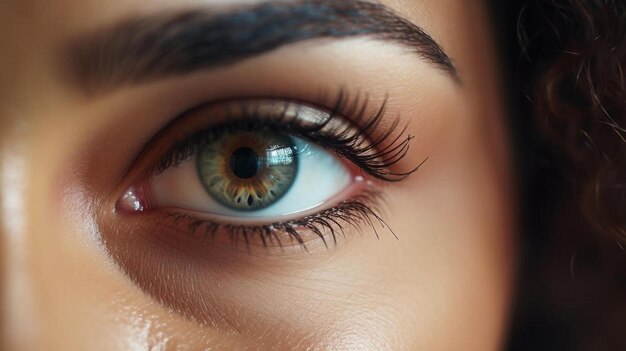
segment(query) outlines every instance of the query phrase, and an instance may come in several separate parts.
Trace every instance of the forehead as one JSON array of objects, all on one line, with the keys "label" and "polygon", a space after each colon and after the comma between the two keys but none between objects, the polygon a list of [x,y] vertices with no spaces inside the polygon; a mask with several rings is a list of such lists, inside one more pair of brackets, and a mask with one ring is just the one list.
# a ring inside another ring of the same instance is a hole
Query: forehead
[{"label": "forehead", "polygon": [[[158,14],[164,14],[191,9],[199,9],[217,12],[231,10],[241,6],[271,1],[269,0],[113,0],[104,2],[96,0],[6,0],[0,4],[0,49],[5,55],[4,60],[12,60],[14,64],[23,64],[16,61],[41,59],[56,52],[69,38],[106,27],[125,19],[143,17]],[[481,6],[476,6],[479,1],[445,0],[377,0],[398,14],[423,28],[435,38],[452,57],[462,65],[464,58],[477,48],[476,42],[484,41],[484,35],[475,35],[480,33],[485,21],[485,12]],[[5,63],[0,69],[14,66],[0,59],[0,63]],[[297,2],[290,0],[281,0],[281,2]]]},{"label": "forehead", "polygon": [[[108,27],[125,19],[172,13],[192,9],[199,9],[218,12],[232,10],[240,6],[270,1],[251,0],[112,0],[104,2],[97,0],[6,0],[0,3],[0,59],[0,108],[6,109],[17,96],[48,96],[53,86],[56,94],[63,91],[58,88],[63,80],[58,68],[63,66],[61,52],[72,38]],[[403,17],[426,30],[443,48],[452,59],[464,81],[480,81],[486,68],[491,47],[486,12],[482,6],[477,6],[480,1],[448,0],[378,0],[384,5]],[[6,116],[12,114],[4,112],[0,114]]]}]

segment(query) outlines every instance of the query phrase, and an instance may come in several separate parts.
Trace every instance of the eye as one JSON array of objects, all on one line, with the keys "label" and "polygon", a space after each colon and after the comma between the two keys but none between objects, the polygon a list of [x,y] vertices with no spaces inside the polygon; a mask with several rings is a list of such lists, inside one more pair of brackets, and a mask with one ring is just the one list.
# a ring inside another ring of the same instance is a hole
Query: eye
[{"label": "eye", "polygon": [[242,221],[249,217],[262,222],[282,220],[313,210],[325,204],[356,181],[363,178],[352,174],[343,161],[323,148],[303,139],[267,129],[255,131],[238,131],[233,128],[225,128],[216,139],[207,141],[192,158],[155,176],[145,185],[144,194],[150,194],[146,198],[146,208],[176,207],[201,212],[226,219]]},{"label": "eye", "polygon": [[[285,234],[303,245],[307,232],[325,241],[328,233],[336,243],[336,232],[343,232],[344,226],[357,227],[362,224],[386,226],[374,209],[378,207],[382,183],[402,180],[415,171],[398,172],[391,169],[407,153],[411,137],[393,133],[398,124],[391,124],[389,129],[380,131],[380,123],[384,113],[384,105],[372,116],[365,115],[367,100],[346,103],[340,96],[333,110],[293,101],[275,100],[253,100],[242,102],[224,102],[200,107],[187,113],[156,136],[139,159],[137,174],[117,203],[118,210],[125,213],[166,212],[178,223],[185,219],[192,231],[203,230],[213,235],[244,236],[247,242],[256,234],[265,246],[268,238],[280,242],[280,236]],[[344,113],[353,115],[351,122],[345,117]]]}]

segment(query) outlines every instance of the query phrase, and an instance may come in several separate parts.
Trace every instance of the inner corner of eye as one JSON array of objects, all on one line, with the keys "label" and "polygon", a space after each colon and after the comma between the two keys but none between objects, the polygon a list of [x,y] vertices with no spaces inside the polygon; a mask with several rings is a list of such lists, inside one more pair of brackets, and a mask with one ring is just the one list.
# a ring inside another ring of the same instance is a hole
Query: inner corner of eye
[{"label": "inner corner of eye", "polygon": [[226,131],[219,137],[202,145],[192,157],[155,175],[141,185],[130,186],[121,196],[117,204],[117,210],[128,212],[140,212],[161,208],[177,208],[224,218],[249,219],[261,221],[274,221],[287,220],[287,216],[304,215],[343,201],[371,185],[359,169],[335,153],[307,140],[271,130],[252,131]]},{"label": "inner corner of eye", "polygon": [[125,212],[142,212],[150,208],[148,193],[149,189],[144,185],[133,185],[128,188],[122,195],[118,200],[115,207],[116,211]]}]

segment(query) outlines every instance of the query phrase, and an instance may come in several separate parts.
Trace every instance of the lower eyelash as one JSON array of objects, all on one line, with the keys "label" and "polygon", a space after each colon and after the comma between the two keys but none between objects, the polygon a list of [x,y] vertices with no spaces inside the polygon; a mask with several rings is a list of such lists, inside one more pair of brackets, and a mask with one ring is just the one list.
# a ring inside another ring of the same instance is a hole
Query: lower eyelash
[{"label": "lower eyelash", "polygon": [[304,232],[312,233],[322,240],[326,248],[330,249],[328,239],[332,240],[333,245],[337,244],[339,234],[345,239],[347,229],[352,228],[362,233],[363,225],[371,227],[378,239],[380,237],[377,227],[388,230],[397,240],[396,235],[381,216],[378,204],[382,199],[382,194],[377,191],[370,191],[342,202],[334,207],[315,214],[292,220],[264,225],[255,225],[251,226],[220,223],[215,221],[200,218],[192,214],[177,212],[168,212],[168,217],[174,220],[177,225],[183,223],[189,227],[189,232],[193,235],[200,234],[207,238],[215,237],[218,232],[225,231],[235,246],[242,238],[248,250],[250,250],[250,242],[254,237],[258,237],[265,248],[275,243],[283,249],[283,243],[279,236],[287,234],[292,244],[296,243],[308,252],[306,242],[303,238]]}]

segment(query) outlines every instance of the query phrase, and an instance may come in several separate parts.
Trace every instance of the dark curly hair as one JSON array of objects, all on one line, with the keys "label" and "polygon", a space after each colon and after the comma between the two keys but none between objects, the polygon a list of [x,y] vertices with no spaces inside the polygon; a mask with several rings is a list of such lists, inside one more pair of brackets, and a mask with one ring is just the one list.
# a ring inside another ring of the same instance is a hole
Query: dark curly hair
[{"label": "dark curly hair", "polygon": [[500,22],[501,44],[507,57],[511,99],[512,133],[516,142],[522,182],[523,213],[525,226],[520,244],[522,248],[517,300],[508,350],[626,350],[626,71],[626,0],[517,0],[492,2]]}]

